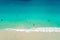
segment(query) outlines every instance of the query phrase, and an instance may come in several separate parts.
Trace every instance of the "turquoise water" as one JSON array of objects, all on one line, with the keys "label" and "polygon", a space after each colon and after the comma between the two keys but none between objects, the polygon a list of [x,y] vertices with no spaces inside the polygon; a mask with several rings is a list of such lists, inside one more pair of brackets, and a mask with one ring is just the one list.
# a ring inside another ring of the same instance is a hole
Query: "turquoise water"
[{"label": "turquoise water", "polygon": [[14,1],[11,0],[6,1],[8,0],[2,0],[4,1],[0,0],[0,28],[16,28],[23,27],[27,28],[34,27],[60,27],[60,1],[58,0],[38,0],[24,1],[20,1],[16,0],[15,1],[13,0]]}]

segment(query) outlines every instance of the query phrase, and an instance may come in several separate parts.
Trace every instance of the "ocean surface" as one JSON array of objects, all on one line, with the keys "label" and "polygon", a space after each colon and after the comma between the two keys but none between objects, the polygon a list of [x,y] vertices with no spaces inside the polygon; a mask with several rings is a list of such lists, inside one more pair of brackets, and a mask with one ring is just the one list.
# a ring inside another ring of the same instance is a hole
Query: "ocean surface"
[{"label": "ocean surface", "polygon": [[60,27],[60,0],[0,0],[0,29],[3,28],[26,28],[39,27]]}]

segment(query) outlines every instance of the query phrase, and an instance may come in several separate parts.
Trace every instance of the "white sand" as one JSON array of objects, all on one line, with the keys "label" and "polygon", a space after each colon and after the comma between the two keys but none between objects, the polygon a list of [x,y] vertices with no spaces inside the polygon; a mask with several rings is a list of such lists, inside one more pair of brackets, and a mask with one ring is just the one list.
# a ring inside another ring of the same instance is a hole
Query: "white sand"
[{"label": "white sand", "polygon": [[60,40],[60,33],[56,32],[46,33],[48,32],[42,33],[44,32],[32,32],[26,33],[28,32],[22,32],[10,31],[0,30],[0,40]]}]

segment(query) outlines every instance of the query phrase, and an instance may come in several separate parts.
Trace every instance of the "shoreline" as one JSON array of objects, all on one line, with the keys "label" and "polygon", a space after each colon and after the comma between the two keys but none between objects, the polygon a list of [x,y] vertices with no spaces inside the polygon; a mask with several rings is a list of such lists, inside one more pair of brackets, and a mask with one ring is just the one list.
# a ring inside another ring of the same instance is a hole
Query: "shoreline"
[{"label": "shoreline", "polygon": [[[60,40],[60,32],[41,32],[33,31],[35,32],[31,31],[29,32],[27,31],[15,31],[18,29],[14,30],[16,29],[12,30],[12,28],[8,28],[10,29],[8,30],[7,31],[8,27],[7,29],[1,29],[0,32],[0,40]],[[30,29],[34,29],[36,28],[32,28]],[[37,29],[38,29],[38,28],[37,27]]]},{"label": "shoreline", "polygon": [[38,28],[29,28],[31,29],[23,28],[16,28],[18,29],[14,28],[16,29],[12,28],[6,28],[2,30],[11,31],[23,32],[60,32],[60,28],[54,27],[40,27]]}]

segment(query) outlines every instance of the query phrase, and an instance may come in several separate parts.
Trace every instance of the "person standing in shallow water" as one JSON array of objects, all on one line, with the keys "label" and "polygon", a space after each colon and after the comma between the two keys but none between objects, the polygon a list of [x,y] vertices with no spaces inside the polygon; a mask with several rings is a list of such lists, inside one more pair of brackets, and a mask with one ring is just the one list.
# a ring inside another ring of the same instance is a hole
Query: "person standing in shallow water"
[{"label": "person standing in shallow water", "polygon": [[49,22],[50,22],[49,18],[48,21]]},{"label": "person standing in shallow water", "polygon": [[35,24],[32,25],[35,26]]},{"label": "person standing in shallow water", "polygon": [[3,21],[3,19],[0,20]]}]

